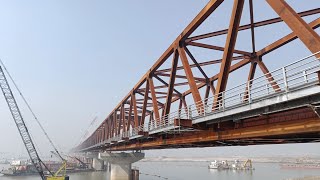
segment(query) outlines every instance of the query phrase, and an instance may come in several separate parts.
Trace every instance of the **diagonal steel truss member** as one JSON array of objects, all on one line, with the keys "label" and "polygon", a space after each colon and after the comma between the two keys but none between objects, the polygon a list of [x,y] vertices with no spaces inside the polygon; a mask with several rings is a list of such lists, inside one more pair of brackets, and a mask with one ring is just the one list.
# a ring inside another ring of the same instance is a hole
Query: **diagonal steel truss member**
[{"label": "diagonal steel truss member", "polygon": [[[203,34],[195,36],[191,36],[196,29],[225,1],[223,0],[210,0],[207,4],[159,58],[146,74],[141,78],[133,88],[114,109],[93,134],[77,148],[82,149],[98,144],[114,137],[121,133],[125,133],[148,122],[147,118],[157,120],[169,114],[171,111],[173,103],[177,102],[179,109],[184,108],[187,113],[187,99],[192,99],[191,103],[197,104],[198,113],[201,113],[207,102],[201,100],[208,98],[209,94],[216,96],[214,104],[218,102],[219,96],[227,87],[229,74],[251,63],[247,81],[249,82],[244,93],[251,88],[256,69],[260,68],[266,77],[275,92],[280,88],[274,80],[267,67],[262,60],[265,55],[272,52],[296,39],[300,39],[306,47],[313,53],[320,51],[320,37],[314,29],[320,27],[320,18],[314,20],[308,24],[301,18],[303,17],[320,14],[320,7],[313,9],[297,13],[283,0],[265,0],[271,9],[277,13],[280,17],[257,22],[254,21],[254,12],[253,5],[254,1],[250,0],[237,0],[233,1],[233,8],[231,11],[231,18],[228,24],[229,28]],[[272,25],[283,21],[293,32],[256,51],[256,40],[255,29],[260,27]],[[191,52],[188,47],[207,49],[213,51],[219,51],[223,52],[223,56],[219,59],[200,62]],[[241,31],[250,31],[252,48],[251,52],[235,49],[235,45],[237,40],[237,34]],[[212,44],[208,44],[198,41],[205,39],[223,35],[227,35],[225,46],[223,47]],[[250,24],[240,25],[244,3],[249,3]],[[212,66],[214,65],[220,65],[220,69],[218,73],[209,76],[204,70],[205,66]],[[161,68],[165,61],[171,64],[171,68]],[[194,68],[200,72],[197,76],[204,76],[202,77],[196,77],[194,73]],[[201,94],[201,88],[205,88],[204,94]],[[187,90],[180,90],[184,86]],[[190,64],[190,59],[194,64]]]}]

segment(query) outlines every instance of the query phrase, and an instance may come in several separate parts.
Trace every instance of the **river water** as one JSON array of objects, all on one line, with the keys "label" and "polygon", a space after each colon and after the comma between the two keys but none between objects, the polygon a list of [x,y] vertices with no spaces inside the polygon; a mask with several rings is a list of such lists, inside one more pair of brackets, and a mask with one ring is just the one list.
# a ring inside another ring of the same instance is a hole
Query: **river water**
[{"label": "river water", "polygon": [[[320,176],[320,169],[281,169],[278,163],[254,163],[255,170],[250,171],[222,170],[212,170],[208,169],[209,162],[139,162],[132,165],[138,168],[141,174],[140,176],[140,180],[161,180],[165,179],[174,180],[204,180],[208,179],[229,180],[283,180],[291,178],[299,178],[311,176]],[[108,180],[109,172],[105,171],[103,172],[87,172],[74,174],[70,174],[70,180]],[[1,176],[0,180],[37,180],[41,179],[37,176],[19,177],[5,177]]]}]

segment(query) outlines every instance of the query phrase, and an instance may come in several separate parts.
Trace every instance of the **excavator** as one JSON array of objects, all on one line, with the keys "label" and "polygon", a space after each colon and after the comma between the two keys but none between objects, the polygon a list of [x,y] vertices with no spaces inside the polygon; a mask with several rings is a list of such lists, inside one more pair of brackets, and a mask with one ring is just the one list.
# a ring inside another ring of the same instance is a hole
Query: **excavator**
[{"label": "excavator", "polygon": [[[42,180],[69,180],[69,176],[66,175],[66,161],[62,157],[52,142],[48,135],[35,115],[24,97],[19,89],[13,80],[0,58],[0,86],[3,94],[8,106],[17,128],[24,144],[29,156],[32,163],[40,176]],[[49,141],[55,150],[55,151],[60,157],[63,161],[63,165],[59,169],[58,171],[54,173],[50,171],[43,161],[40,158],[36,149],[33,141],[24,120],[15,98],[9,84],[6,76],[2,68],[2,67],[7,71],[8,76],[12,81],[14,85],[27,105],[27,106],[40,126]],[[44,169],[49,173],[48,175],[44,173]],[[62,170],[64,172],[61,174]]]},{"label": "excavator", "polygon": [[79,167],[87,169],[88,167],[88,165],[78,158],[74,156],[68,156],[68,157],[76,160],[82,165]]},{"label": "excavator", "polygon": [[[89,166],[78,158],[78,157],[65,154],[64,155],[65,157],[73,159],[79,162],[80,164],[80,168],[82,168],[87,169],[88,167]],[[67,160],[65,160],[65,159],[61,157],[61,155],[54,151],[50,151],[51,153],[52,154],[61,159],[62,159],[63,163],[64,161],[67,166]]]},{"label": "excavator", "polygon": [[245,161],[242,167],[244,168],[242,169],[249,170],[254,170],[254,168],[253,168],[251,159],[247,159],[249,160]]}]

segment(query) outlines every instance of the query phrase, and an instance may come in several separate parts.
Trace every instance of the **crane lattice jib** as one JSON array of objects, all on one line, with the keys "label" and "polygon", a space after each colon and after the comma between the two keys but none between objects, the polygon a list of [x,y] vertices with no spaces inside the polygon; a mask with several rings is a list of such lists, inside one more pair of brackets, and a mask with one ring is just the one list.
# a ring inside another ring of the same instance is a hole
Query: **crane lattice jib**
[{"label": "crane lattice jib", "polygon": [[0,67],[0,85],[4,96],[14,120],[27,151],[32,162],[35,167],[43,180],[45,179],[45,177],[43,171],[42,164],[43,164],[37,152],[33,142],[24,121],[18,106],[12,92],[3,70],[1,66]]}]

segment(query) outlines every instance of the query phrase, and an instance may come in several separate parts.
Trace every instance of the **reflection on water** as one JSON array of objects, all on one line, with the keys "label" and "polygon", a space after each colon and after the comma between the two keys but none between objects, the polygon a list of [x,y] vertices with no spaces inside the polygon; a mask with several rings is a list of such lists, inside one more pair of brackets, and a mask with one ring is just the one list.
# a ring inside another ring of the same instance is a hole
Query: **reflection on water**
[{"label": "reflection on water", "polygon": [[[252,163],[256,170],[222,170],[208,169],[209,162],[139,162],[132,165],[138,167],[141,173],[140,178],[142,180],[162,180],[166,178],[170,180],[204,180],[208,179],[231,180],[268,180],[273,179],[280,180],[309,176],[320,176],[320,170],[284,169],[280,169],[279,164],[273,163]],[[108,180],[109,172],[105,171],[103,172],[86,172],[74,174],[70,174],[70,180]],[[27,177],[0,177],[0,180],[40,180],[39,176],[29,176]],[[2,167],[0,164],[0,170]]]},{"label": "reflection on water", "polygon": [[252,180],[255,170],[240,170],[228,169],[224,170],[214,169],[208,169],[208,171],[212,177],[218,177],[222,179],[222,178],[229,179],[243,179]]},{"label": "reflection on water", "polygon": [[221,169],[208,169],[209,171],[209,173],[222,173],[226,171],[227,172],[235,173],[239,173],[242,174],[240,173],[251,175],[253,174],[255,170],[243,170],[229,169],[225,170]]}]

